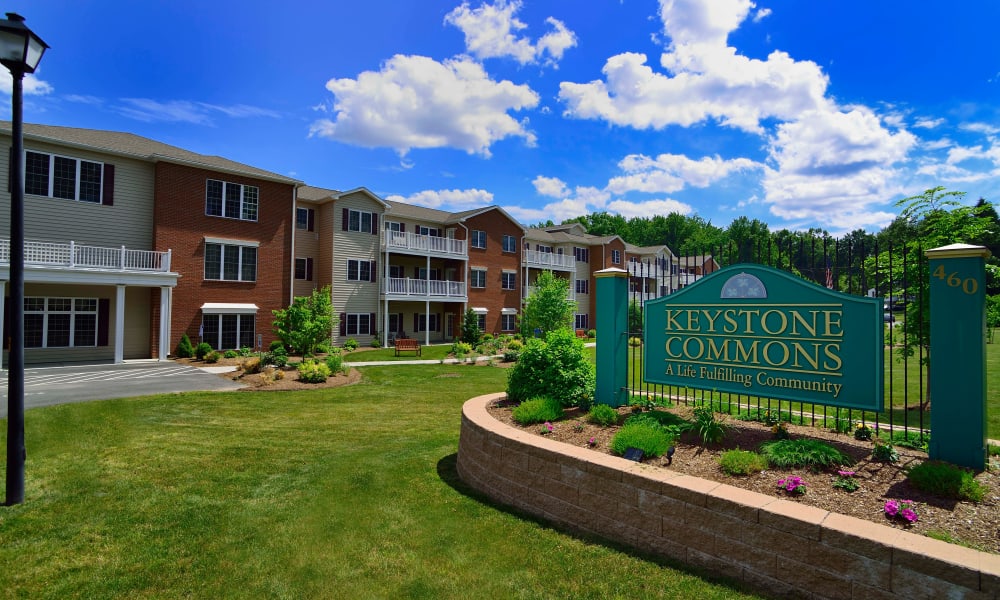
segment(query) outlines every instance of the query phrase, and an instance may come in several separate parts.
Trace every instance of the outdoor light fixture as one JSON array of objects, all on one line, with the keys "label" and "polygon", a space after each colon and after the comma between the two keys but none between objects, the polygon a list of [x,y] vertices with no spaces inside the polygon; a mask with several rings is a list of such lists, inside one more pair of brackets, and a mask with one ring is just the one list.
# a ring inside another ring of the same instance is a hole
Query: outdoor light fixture
[{"label": "outdoor light fixture", "polygon": [[9,337],[11,341],[8,357],[8,424],[6,467],[6,506],[24,502],[24,472],[26,456],[24,432],[24,189],[23,156],[23,76],[35,71],[48,45],[25,25],[23,17],[15,13],[6,13],[6,20],[0,20],[0,63],[10,71],[13,80],[11,101],[12,111],[12,150],[9,166],[11,201],[10,240],[10,292],[11,313]]}]

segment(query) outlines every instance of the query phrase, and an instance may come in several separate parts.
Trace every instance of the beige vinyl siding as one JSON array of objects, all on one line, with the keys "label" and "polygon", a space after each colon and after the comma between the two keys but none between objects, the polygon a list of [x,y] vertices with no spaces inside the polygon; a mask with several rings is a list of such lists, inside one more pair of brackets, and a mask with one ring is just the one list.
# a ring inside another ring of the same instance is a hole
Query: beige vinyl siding
[{"label": "beige vinyl siding", "polygon": [[[342,217],[344,208],[375,213],[378,217],[377,229],[381,233],[383,226],[383,206],[361,192],[340,198],[332,204],[333,221],[332,300],[335,313],[375,313],[379,316],[382,312],[379,302],[381,281],[384,270],[384,255],[380,251],[381,236],[364,232],[344,231],[342,225]],[[348,260],[362,260],[375,261],[377,270],[374,282],[348,281]],[[372,336],[352,336],[364,345],[370,342]],[[346,338],[339,337],[339,328],[334,332],[337,343],[342,343]],[[377,317],[376,329],[381,330],[381,323]]]},{"label": "beige vinyl siding", "polygon": [[294,279],[294,260],[293,264],[293,296],[310,296],[314,290],[322,287],[319,269],[320,243],[320,229],[321,207],[308,203],[298,202],[296,208],[314,209],[314,232],[294,227],[295,243],[295,259],[302,258],[313,258],[313,277],[312,281]]},{"label": "beige vinyl siding", "polygon": [[[79,244],[146,250],[152,249],[154,170],[154,164],[123,157],[29,141],[25,143],[26,150],[115,165],[113,206],[34,195],[25,195],[25,239],[66,243],[73,241]],[[8,188],[9,152],[2,152],[2,183],[0,187],[0,214],[10,214],[10,196]],[[4,219],[0,235],[7,237],[9,233],[9,219]],[[10,147],[10,137],[0,135],[0,145]]]},{"label": "beige vinyl siding", "polygon": [[[427,332],[417,331],[414,327],[415,315],[425,315],[425,302],[407,302],[391,302],[389,309],[389,313],[403,313],[403,330],[408,337],[417,339],[422,344],[426,338]],[[430,302],[430,314],[439,314],[441,332],[430,331],[430,343],[441,343],[445,341],[447,312],[454,308],[441,302]],[[453,325],[455,335],[459,337],[461,324],[460,322]]]},{"label": "beige vinyl siding", "polygon": [[[152,315],[151,304],[153,296],[159,299],[159,289],[151,295],[150,288],[140,287],[127,287],[125,291],[125,324],[123,355],[124,359],[137,359],[150,358],[151,354],[150,340],[151,322]],[[112,320],[108,338],[113,345],[114,321]],[[114,298],[112,295],[111,306],[111,318],[114,319],[115,308],[114,303]],[[158,327],[159,323],[152,323],[152,327]]]}]

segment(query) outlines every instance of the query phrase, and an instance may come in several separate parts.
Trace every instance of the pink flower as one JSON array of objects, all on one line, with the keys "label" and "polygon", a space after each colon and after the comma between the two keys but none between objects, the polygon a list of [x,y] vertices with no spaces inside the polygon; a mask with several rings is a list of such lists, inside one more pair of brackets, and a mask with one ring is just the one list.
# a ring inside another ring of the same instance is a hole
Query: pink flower
[{"label": "pink flower", "polygon": [[887,500],[884,506],[884,513],[891,517],[895,517],[899,512],[899,505],[896,501],[892,500]]},{"label": "pink flower", "polygon": [[909,523],[913,523],[917,521],[918,517],[916,513],[912,510],[908,508],[901,510],[901,516]]},{"label": "pink flower", "polygon": [[842,477],[853,477],[856,473],[855,471],[843,470],[838,470],[838,474]]}]

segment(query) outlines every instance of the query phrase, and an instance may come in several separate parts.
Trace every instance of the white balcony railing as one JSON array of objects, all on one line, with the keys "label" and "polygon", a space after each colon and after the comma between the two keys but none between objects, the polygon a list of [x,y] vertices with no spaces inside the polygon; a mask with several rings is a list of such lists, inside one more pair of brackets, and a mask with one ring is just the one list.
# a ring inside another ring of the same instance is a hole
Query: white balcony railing
[{"label": "white balcony railing", "polygon": [[[118,248],[80,245],[72,241],[65,243],[26,241],[24,245],[24,258],[25,266],[49,266],[85,269],[94,269],[120,271],[170,272],[171,252],[167,251],[132,250],[122,246]],[[0,264],[10,264],[11,243],[9,239],[0,239]]]},{"label": "white balcony railing", "polygon": [[466,283],[462,281],[449,281],[402,278],[387,278],[386,283],[386,294],[394,296],[429,297],[465,298],[466,294]]},{"label": "white balcony railing", "polygon": [[[535,291],[537,286],[525,286],[525,297],[531,296]],[[568,291],[567,296],[567,300],[574,301],[576,300],[576,295],[575,290],[571,287]]]},{"label": "white balcony railing", "polygon": [[453,255],[466,256],[466,244],[464,240],[410,233],[386,231],[386,244],[389,250],[399,250],[432,254]]},{"label": "white balcony railing", "polygon": [[569,255],[534,251],[524,251],[525,266],[531,267],[557,269],[564,270],[576,270],[576,259],[574,255]]}]

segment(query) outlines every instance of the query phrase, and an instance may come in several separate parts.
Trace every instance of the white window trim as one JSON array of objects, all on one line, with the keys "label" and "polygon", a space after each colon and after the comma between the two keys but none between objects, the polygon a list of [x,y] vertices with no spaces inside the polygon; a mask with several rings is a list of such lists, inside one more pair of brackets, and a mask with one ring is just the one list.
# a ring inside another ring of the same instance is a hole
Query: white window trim
[{"label": "white window trim", "polygon": [[[47,193],[42,197],[83,202],[90,204],[102,204],[103,200],[104,187],[105,163],[98,161],[30,149],[25,149],[22,161],[22,167],[25,171],[25,184],[27,175],[27,152],[35,154],[49,156],[48,179]],[[73,199],[54,196],[55,162],[56,158],[75,161],[75,186]],[[99,165],[101,169],[101,179],[96,200],[80,200],[80,193],[81,180],[80,176],[83,162]]]},{"label": "white window trim", "polygon": [[[472,233],[470,243],[470,247],[478,249],[486,249],[487,245],[487,232],[484,230],[472,230]],[[481,245],[478,244],[476,240],[481,238]]]},{"label": "white window trim", "polygon": [[[377,279],[376,267],[375,262],[369,259],[347,259],[347,268],[345,276],[347,282],[353,282],[370,283]],[[369,279],[364,279],[360,278],[361,274],[360,263],[365,263],[368,265],[369,273]],[[351,273],[351,262],[355,262],[359,263],[357,270],[358,274],[358,279],[353,279],[350,277]]]},{"label": "white window trim", "polygon": [[[485,289],[487,281],[487,268],[483,267],[470,267],[470,288],[477,289]],[[483,280],[481,286],[473,285],[475,282],[472,273],[481,272],[483,273]]]},{"label": "white window trim", "polygon": [[[347,231],[351,232],[372,234],[374,226],[376,213],[372,211],[366,211],[348,208],[348,214]],[[353,213],[357,213],[359,216],[358,220],[359,224],[359,229],[351,229],[351,217]],[[369,215],[369,223],[367,229],[363,229],[363,215]]]},{"label": "white window trim", "polygon": [[[250,222],[258,222],[260,214],[260,190],[259,186],[226,181],[212,178],[206,179],[205,196],[205,216]],[[211,181],[219,182],[223,184],[222,200],[221,214],[216,215],[208,213],[208,186]],[[238,217],[231,217],[226,215],[226,186],[240,186]],[[246,200],[246,188],[252,188],[256,190],[256,198],[255,217],[251,219],[243,217]]]},{"label": "white window trim", "polygon": [[[243,263],[244,259],[243,248],[253,248],[257,251],[260,243],[254,242],[246,243],[230,240],[222,240],[205,237],[205,253],[203,263],[203,267],[207,267],[207,244],[214,244],[222,246],[222,254],[220,255],[219,270],[219,279],[206,277],[203,268],[203,276],[205,281],[238,282],[256,282],[260,256],[258,252],[256,253],[253,277],[252,279],[243,279]],[[225,246],[235,246],[240,248],[239,257],[237,264],[237,279],[227,279],[224,277],[225,269]]]},{"label": "white window trim", "polygon": [[206,236],[203,238],[205,243],[209,243],[231,245],[236,245],[252,247],[260,247],[260,241],[219,238]]},{"label": "white window trim", "polygon": [[[502,252],[509,253],[517,253],[517,240],[515,236],[504,234],[502,244]],[[507,240],[511,240],[512,242],[510,249],[507,248]]]},{"label": "white window trim", "polygon": [[[58,348],[92,348],[97,347],[97,341],[100,336],[101,325],[100,320],[100,303],[98,298],[86,297],[52,296],[28,296],[23,299],[43,299],[43,310],[24,310],[24,315],[43,315],[40,346],[25,346],[31,349]],[[49,321],[50,315],[70,315],[68,346],[48,346]],[[74,318],[77,314],[94,316],[94,343],[85,345],[76,343],[76,319]],[[69,300],[70,310],[55,310],[49,308],[50,300]],[[83,300],[94,301],[94,310],[76,310],[76,300]]]},{"label": "white window trim", "polygon": [[[356,335],[372,335],[376,328],[370,313],[345,313],[345,335],[349,336]],[[362,317],[368,321],[368,332],[362,332],[360,328],[360,322]],[[351,317],[355,317],[355,327],[352,333],[350,321]]]},{"label": "white window trim", "polygon": [[259,309],[257,305],[245,303],[205,303],[200,307],[203,314],[256,314]]}]

